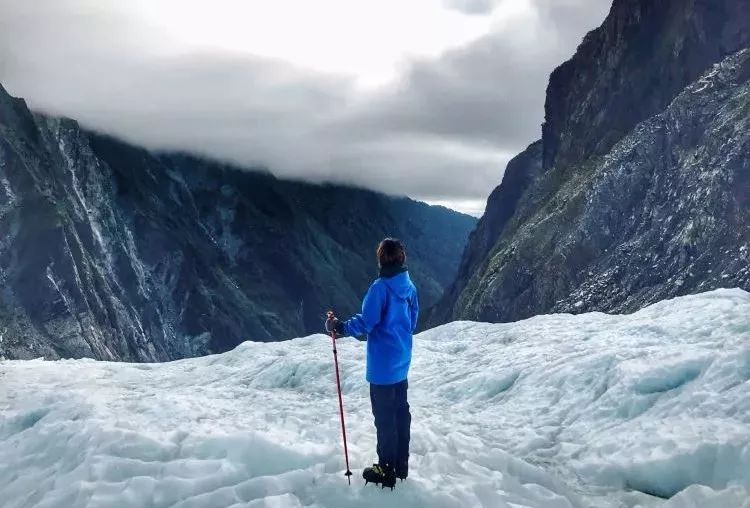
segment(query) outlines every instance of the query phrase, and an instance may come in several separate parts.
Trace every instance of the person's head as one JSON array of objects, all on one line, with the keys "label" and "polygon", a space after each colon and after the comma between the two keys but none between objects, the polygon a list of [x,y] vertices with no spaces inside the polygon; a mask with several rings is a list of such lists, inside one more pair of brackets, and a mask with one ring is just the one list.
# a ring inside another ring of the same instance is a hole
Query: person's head
[{"label": "person's head", "polygon": [[400,240],[393,238],[386,238],[380,242],[376,252],[379,267],[399,267],[405,264],[406,258],[406,254],[405,249]]}]

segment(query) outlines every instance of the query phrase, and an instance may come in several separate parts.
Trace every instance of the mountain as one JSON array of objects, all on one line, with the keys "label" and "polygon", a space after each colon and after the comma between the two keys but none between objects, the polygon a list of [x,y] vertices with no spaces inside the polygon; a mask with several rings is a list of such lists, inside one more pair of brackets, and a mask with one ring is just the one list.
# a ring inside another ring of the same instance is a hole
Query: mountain
[{"label": "mountain", "polygon": [[365,371],[365,347],[354,339],[340,339],[338,349],[353,485],[346,482],[330,343],[320,335],[273,344],[248,342],[224,354],[160,364],[130,364],[85,360],[0,362],[3,388],[0,392],[0,485],[4,507],[128,508],[251,507],[398,507],[661,508],[747,508],[750,495],[750,354],[746,345],[750,327],[750,294],[735,288],[661,302],[631,315],[582,314],[541,316],[513,324],[456,322],[417,334],[408,393],[413,416],[409,478],[392,492],[364,485],[360,472],[375,456],[375,436]]},{"label": "mountain", "polygon": [[376,271],[374,250],[380,238],[391,234],[406,241],[412,275],[420,289],[423,306],[433,305],[453,278],[467,237],[477,220],[443,208],[354,188],[329,185],[322,186],[279,180],[269,174],[180,154],[157,154],[85,130],[72,120],[52,118],[30,112],[22,100],[12,98],[0,87],[0,354],[10,358],[73,357],[136,361],[168,360],[228,350],[247,339],[264,341],[288,338],[320,330],[325,310],[333,308],[343,315],[354,312]]},{"label": "mountain", "polygon": [[586,36],[573,58],[554,71],[548,85],[542,138],[509,163],[504,180],[489,199],[486,211],[466,247],[456,279],[429,318],[432,324],[458,319],[512,321],[540,313],[597,311],[630,312],[662,299],[723,287],[750,288],[750,108],[750,64],[748,60],[750,3],[744,0],[684,1],[616,0],[603,25]]}]

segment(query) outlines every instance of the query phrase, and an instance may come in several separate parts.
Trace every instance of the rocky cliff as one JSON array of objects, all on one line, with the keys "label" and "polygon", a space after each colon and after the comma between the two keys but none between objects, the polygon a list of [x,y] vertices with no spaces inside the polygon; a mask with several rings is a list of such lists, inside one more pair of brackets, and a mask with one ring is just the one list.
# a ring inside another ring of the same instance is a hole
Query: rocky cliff
[{"label": "rocky cliff", "polygon": [[593,156],[603,155],[638,123],[664,110],[677,94],[701,75],[713,64],[750,45],[750,3],[746,0],[615,0],[607,17],[601,26],[586,36],[573,57],[555,70],[550,77],[545,104],[545,122],[543,126],[543,164],[545,169],[579,163]]},{"label": "rocky cliff", "polygon": [[538,140],[508,163],[502,182],[489,196],[485,213],[478,223],[476,228],[470,235],[454,282],[450,285],[437,305],[429,310],[428,324],[436,324],[449,321],[448,316],[453,316],[453,307],[465,289],[468,282],[475,274],[484,269],[488,256],[514,214],[522,197],[542,172],[542,143]]},{"label": "rocky cliff", "polygon": [[555,71],[549,81],[543,138],[510,163],[505,178],[488,202],[487,209],[466,249],[457,278],[431,316],[433,324],[460,318],[508,322],[540,313],[593,311],[627,312],[664,298],[735,285],[749,290],[750,218],[747,207],[750,196],[750,65],[746,48],[750,45],[750,1],[727,0],[713,2],[616,0],[605,23],[586,37],[574,57]]},{"label": "rocky cliff", "polygon": [[77,122],[31,114],[22,100],[11,98],[0,88],[0,354],[10,358],[49,357],[83,357],[137,361],[167,360],[226,350],[247,339],[264,341],[303,335],[320,329],[323,312],[331,306],[343,314],[354,312],[375,271],[374,250],[378,240],[387,234],[402,237],[409,247],[411,269],[426,306],[436,301],[454,276],[465,241],[476,219],[438,207],[352,188],[313,185],[279,180],[270,175],[183,155],[158,155],[81,129]]}]

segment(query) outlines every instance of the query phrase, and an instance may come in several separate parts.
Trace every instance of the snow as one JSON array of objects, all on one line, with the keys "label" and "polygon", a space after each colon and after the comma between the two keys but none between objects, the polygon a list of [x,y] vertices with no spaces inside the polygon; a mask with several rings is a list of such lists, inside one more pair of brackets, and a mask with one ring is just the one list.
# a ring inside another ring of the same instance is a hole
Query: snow
[{"label": "snow", "polygon": [[16,196],[12,188],[8,179],[3,175],[0,179],[0,186],[1,184],[5,195],[4,201],[9,205],[13,204],[16,200]]},{"label": "snow", "polygon": [[353,339],[340,339],[339,349],[351,460],[356,475],[350,488],[344,478],[330,340],[322,334],[281,343],[246,343],[225,354],[161,364],[123,364],[83,360],[0,362],[0,489],[4,507],[372,507],[391,506],[446,507],[470,506],[567,508],[574,507],[750,508],[750,294],[739,290],[721,290],[659,303],[627,317],[596,314],[542,316],[511,324],[452,323],[417,335],[409,390],[413,416],[410,478],[392,492],[363,486],[360,469],[374,460],[374,434],[364,373],[364,346]]}]

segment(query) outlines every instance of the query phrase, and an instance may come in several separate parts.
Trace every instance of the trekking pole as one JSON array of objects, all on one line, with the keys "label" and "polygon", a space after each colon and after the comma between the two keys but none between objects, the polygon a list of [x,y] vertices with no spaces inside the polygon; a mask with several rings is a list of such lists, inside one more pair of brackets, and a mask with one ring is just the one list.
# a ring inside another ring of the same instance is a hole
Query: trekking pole
[{"label": "trekking pole", "polygon": [[[340,418],[344,450],[345,455],[346,471],[345,476],[347,477],[349,485],[351,485],[351,480],[352,472],[350,471],[349,464],[348,452],[345,425],[343,405],[337,356],[336,342],[337,336],[335,329],[332,329],[330,333],[332,340],[336,379],[340,414]],[[333,311],[328,311],[327,316],[328,320],[333,320],[335,317]]]}]

